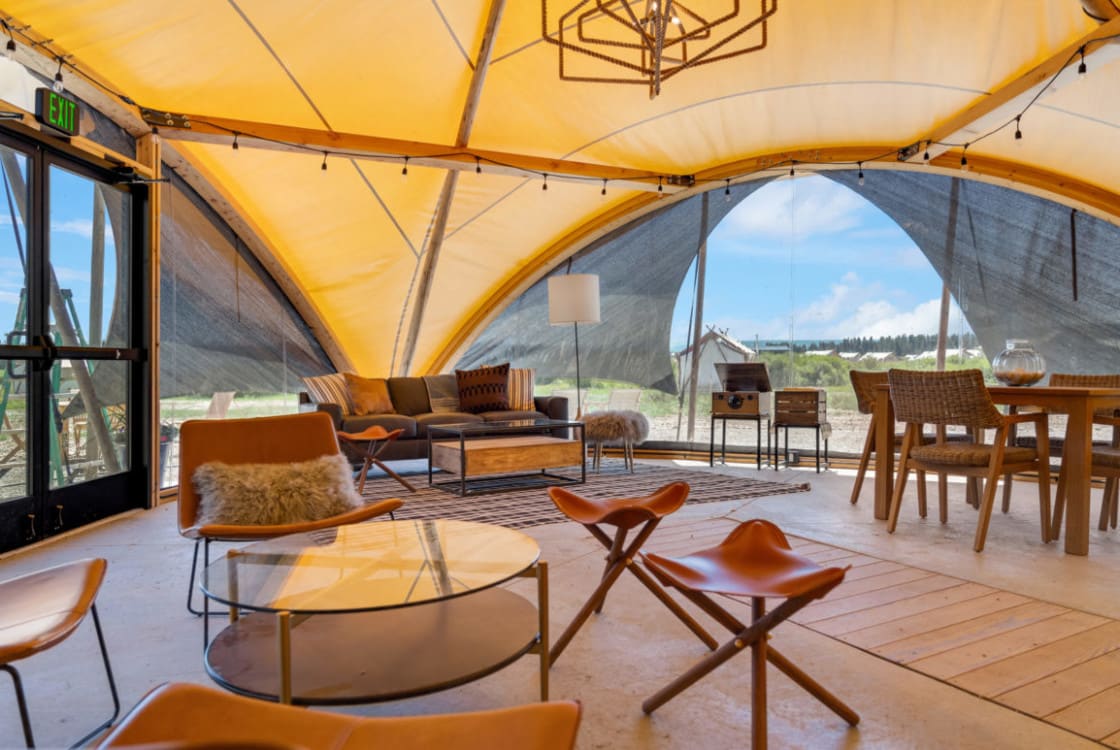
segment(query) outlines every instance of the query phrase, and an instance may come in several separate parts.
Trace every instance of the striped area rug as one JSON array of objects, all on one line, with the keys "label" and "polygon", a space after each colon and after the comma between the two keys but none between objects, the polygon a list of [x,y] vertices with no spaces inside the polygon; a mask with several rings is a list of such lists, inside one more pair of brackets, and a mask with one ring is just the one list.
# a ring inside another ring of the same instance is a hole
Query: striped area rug
[{"label": "striped area rug", "polygon": [[[441,518],[498,524],[512,528],[523,528],[566,521],[548,497],[546,489],[538,487],[462,497],[440,487],[428,487],[426,474],[407,478],[419,490],[412,494],[391,478],[367,480],[364,497],[371,500],[392,497],[402,498],[406,504],[394,514],[397,519],[424,519]],[[765,481],[711,473],[637,464],[633,474],[627,472],[620,460],[604,460],[601,475],[588,472],[586,484],[567,485],[569,489],[586,497],[597,498],[645,495],[670,482],[686,481],[692,489],[687,503],[706,503],[730,500],[744,500],[758,497],[807,491],[810,484]],[[577,469],[561,471],[574,474]],[[437,480],[446,481],[446,473]]]},{"label": "striped area rug", "polygon": [[[805,539],[789,537],[794,550],[824,566],[851,566],[842,585],[796,614],[792,622],[974,694],[1114,748],[1120,748],[1120,621],[1054,604],[988,586]],[[673,523],[671,518],[651,539],[648,549],[662,554],[683,555],[718,544],[736,524],[723,519]],[[750,619],[746,602],[738,613]]]}]

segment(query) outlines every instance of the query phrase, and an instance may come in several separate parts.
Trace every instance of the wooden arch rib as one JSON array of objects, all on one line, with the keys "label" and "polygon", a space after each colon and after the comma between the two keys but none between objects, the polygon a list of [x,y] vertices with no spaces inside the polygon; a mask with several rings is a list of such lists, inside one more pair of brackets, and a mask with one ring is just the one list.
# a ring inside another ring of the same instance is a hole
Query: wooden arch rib
[{"label": "wooden arch rib", "polygon": [[994,184],[1051,200],[1120,226],[1120,194],[1068,175],[1012,161],[970,153],[968,157],[970,171],[960,170],[961,151],[946,152],[930,160],[928,165],[896,161],[893,146],[810,148],[768,153],[728,163],[696,174],[696,186],[660,200],[655,195],[641,194],[611,207],[571,233],[544,248],[530,261],[504,280],[488,297],[479,304],[464,322],[428,360],[421,369],[428,374],[443,371],[461,356],[481,331],[513,301],[557,265],[613,231],[642,216],[703,192],[725,186],[728,180],[735,184],[787,174],[792,165],[798,172],[852,169],[861,161],[864,171],[894,170],[931,172]]}]

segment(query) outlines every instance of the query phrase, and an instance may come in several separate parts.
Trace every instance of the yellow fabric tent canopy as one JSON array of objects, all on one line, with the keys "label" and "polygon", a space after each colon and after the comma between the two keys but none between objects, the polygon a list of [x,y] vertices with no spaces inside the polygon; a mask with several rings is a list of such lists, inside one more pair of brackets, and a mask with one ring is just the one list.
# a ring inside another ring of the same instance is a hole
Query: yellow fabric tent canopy
[{"label": "yellow fabric tent canopy", "polygon": [[[769,23],[765,50],[681,72],[652,101],[644,87],[559,80],[556,47],[541,40],[541,4],[533,0],[227,1],[103,0],[75,3],[8,0],[2,10],[20,45],[16,59],[52,76],[63,53],[66,85],[136,135],[152,129],[120,94],[146,108],[193,115],[197,122],[248,122],[233,150],[234,133],[215,127],[192,133],[161,127],[168,162],[181,165],[202,195],[241,216],[256,235],[253,242],[340,367],[371,376],[438,371],[452,364],[503,304],[572,253],[635,216],[702,190],[790,168],[814,169],[863,161],[863,168],[957,169],[965,142],[973,177],[1029,190],[1120,224],[1120,70],[1115,43],[1093,42],[1120,32],[1112,3],[1089,1],[1105,22],[1087,16],[1078,0],[949,0],[934,3],[891,0],[783,0]],[[302,152],[252,138],[254,122],[307,140]],[[932,139],[933,166],[898,162],[895,151]],[[979,141],[976,137],[1009,120],[1041,91],[1019,124],[1025,137],[1015,140],[1012,126]],[[1083,83],[1074,80],[1082,44],[1090,70]],[[727,0],[690,0],[689,7],[710,9],[729,5]],[[696,176],[694,188],[675,185],[677,176]],[[398,147],[379,152],[364,137]]]}]

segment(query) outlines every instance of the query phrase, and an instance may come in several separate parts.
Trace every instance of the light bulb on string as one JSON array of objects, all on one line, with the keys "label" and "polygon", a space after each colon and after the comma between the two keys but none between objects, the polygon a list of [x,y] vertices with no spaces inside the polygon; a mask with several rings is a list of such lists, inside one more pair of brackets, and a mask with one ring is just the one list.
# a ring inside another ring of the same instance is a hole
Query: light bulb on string
[{"label": "light bulb on string", "polygon": [[482,170],[481,169],[480,161],[480,157],[476,156],[475,158],[476,162],[476,168],[475,170],[476,174],[481,174]]},{"label": "light bulb on string", "polygon": [[1080,58],[1080,63],[1078,67],[1078,75],[1079,81],[1084,81],[1087,74],[1087,66],[1085,60],[1085,49],[1083,45],[1079,50]]},{"label": "light bulb on string", "polygon": [[547,191],[548,189],[548,174],[543,172],[543,176],[542,191]]},{"label": "light bulb on string", "polygon": [[63,64],[63,60],[60,56],[58,60],[58,69],[54,77],[54,81],[51,88],[57,93],[63,93],[65,89],[62,72]]},{"label": "light bulb on string", "polygon": [[725,185],[724,198],[725,202],[730,203],[731,201],[730,183],[731,179],[727,179]]},{"label": "light bulb on string", "polygon": [[401,176],[407,177],[408,173],[408,165],[409,159],[408,155],[403,157],[404,163],[401,172]]},{"label": "light bulb on string", "polygon": [[862,167],[862,162],[858,162],[858,179],[857,181],[859,186],[863,186],[865,183],[864,173]]},{"label": "light bulb on string", "polygon": [[602,182],[601,196],[606,196],[607,192],[607,179],[604,178]]},{"label": "light bulb on string", "polygon": [[238,140],[239,134],[235,132],[232,144],[232,150],[239,150],[239,145]]},{"label": "light bulb on string", "polygon": [[1020,126],[1020,121],[1021,115],[1015,116],[1015,128],[1014,135],[1015,145],[1021,145],[1023,136]]},{"label": "light bulb on string", "polygon": [[17,49],[17,48],[11,28],[7,21],[0,19],[0,24],[9,37],[8,41],[7,41],[4,53],[6,57],[13,58]]},{"label": "light bulb on string", "polygon": [[658,194],[658,198],[662,198],[664,196],[663,191],[663,179],[660,175],[658,178],[658,185],[657,190]]},{"label": "light bulb on string", "polygon": [[963,148],[962,155],[960,161],[960,167],[962,171],[969,171],[970,168],[967,159],[967,149],[970,145],[966,143]]},{"label": "light bulb on string", "polygon": [[328,168],[327,163],[327,152],[323,151],[323,160],[321,166],[321,170],[325,172]]},{"label": "light bulb on string", "polygon": [[930,141],[927,141],[926,148],[923,155],[923,161],[926,166],[929,166],[931,162],[931,159],[929,151]]}]

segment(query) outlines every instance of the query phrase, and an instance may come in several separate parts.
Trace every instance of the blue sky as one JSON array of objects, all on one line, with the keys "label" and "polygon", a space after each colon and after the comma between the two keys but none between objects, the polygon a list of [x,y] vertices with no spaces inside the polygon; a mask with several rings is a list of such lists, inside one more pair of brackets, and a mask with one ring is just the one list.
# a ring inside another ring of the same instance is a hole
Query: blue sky
[{"label": "blue sky", "polygon": [[[824,340],[858,336],[872,337],[937,332],[942,281],[918,248],[893,220],[854,191],[821,176],[776,179],[753,193],[734,208],[709,237],[704,322],[752,345],[756,335],[762,340]],[[691,273],[685,281],[674,314],[672,341],[676,350],[686,341],[693,282]],[[950,319],[950,333],[960,332],[960,312],[954,299]]]}]

